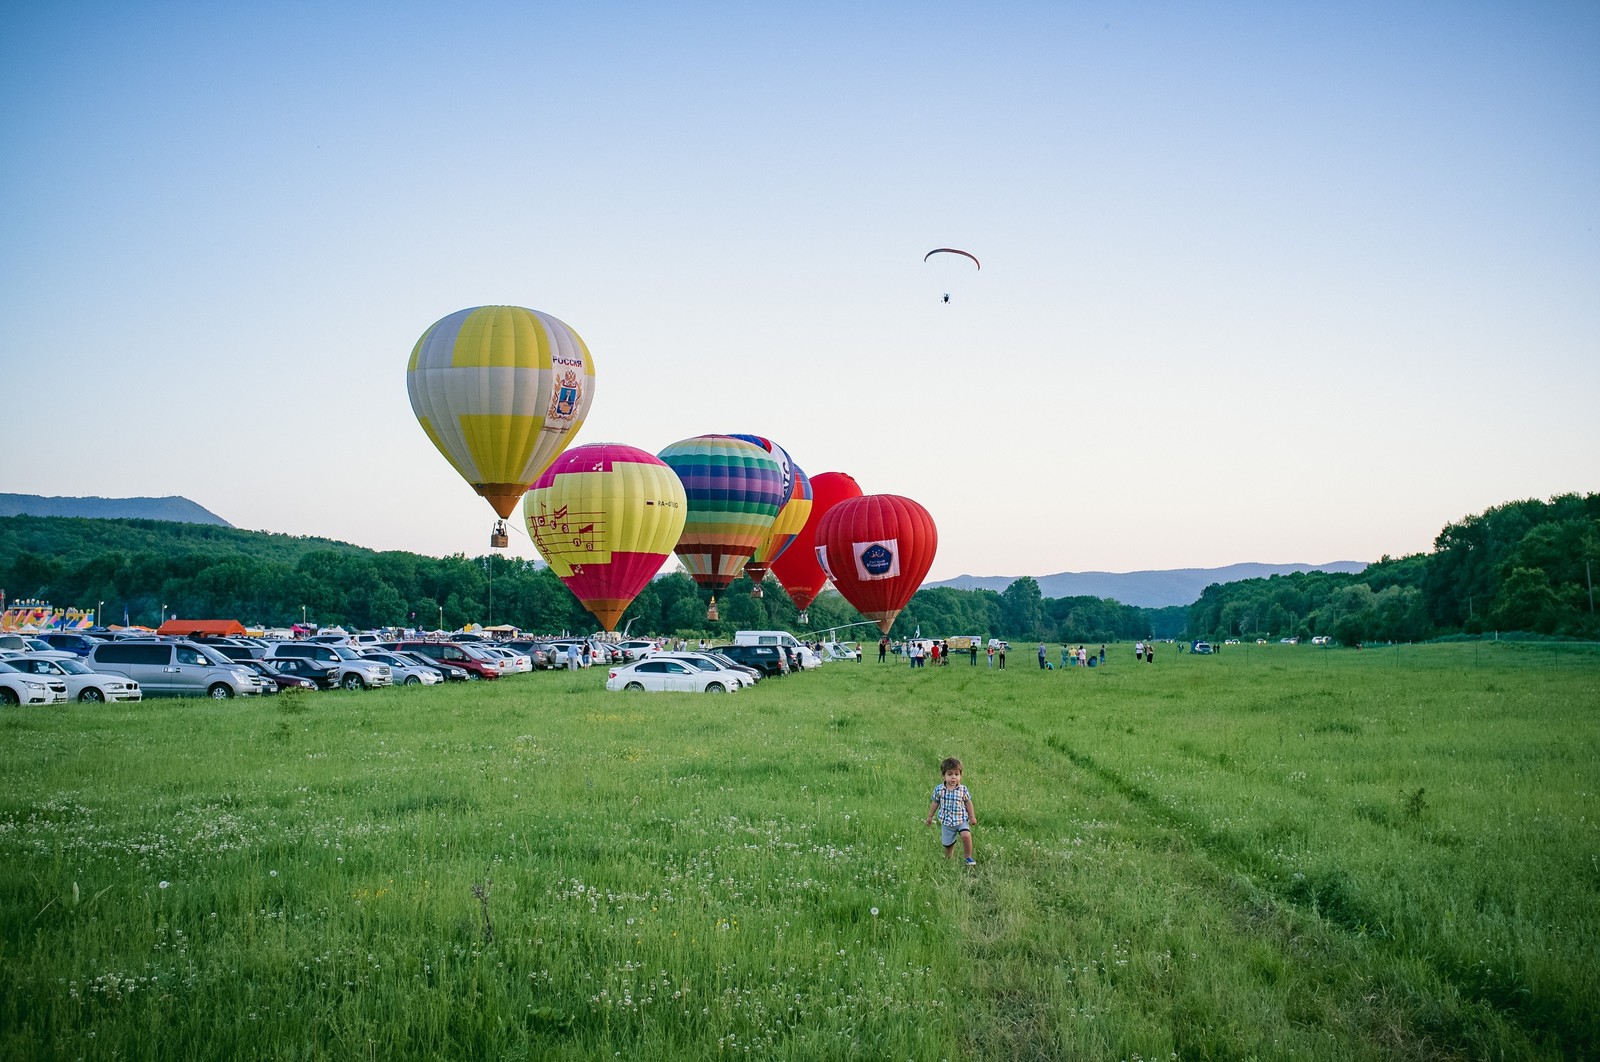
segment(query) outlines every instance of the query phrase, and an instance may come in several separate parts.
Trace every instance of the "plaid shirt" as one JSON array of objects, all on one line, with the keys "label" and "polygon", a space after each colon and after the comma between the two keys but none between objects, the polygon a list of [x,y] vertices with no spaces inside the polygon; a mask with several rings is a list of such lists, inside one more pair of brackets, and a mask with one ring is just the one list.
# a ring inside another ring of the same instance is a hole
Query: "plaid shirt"
[{"label": "plaid shirt", "polygon": [[933,791],[933,802],[938,805],[937,818],[940,823],[953,829],[958,829],[968,823],[967,812],[967,804],[970,800],[970,792],[964,784],[952,789],[941,783]]}]

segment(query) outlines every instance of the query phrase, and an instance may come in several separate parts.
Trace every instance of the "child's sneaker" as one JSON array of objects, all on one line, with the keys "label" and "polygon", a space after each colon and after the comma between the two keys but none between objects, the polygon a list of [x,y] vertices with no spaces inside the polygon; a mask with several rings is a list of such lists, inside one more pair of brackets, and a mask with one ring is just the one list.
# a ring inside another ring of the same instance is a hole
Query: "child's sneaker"
[{"label": "child's sneaker", "polygon": [[971,866],[976,865],[976,859],[969,857],[965,859],[965,864]]}]

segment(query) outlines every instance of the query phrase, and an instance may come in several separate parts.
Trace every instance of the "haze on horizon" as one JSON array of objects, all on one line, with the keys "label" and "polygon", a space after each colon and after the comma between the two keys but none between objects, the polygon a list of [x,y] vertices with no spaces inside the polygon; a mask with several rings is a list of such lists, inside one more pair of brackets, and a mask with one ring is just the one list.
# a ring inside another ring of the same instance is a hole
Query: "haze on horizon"
[{"label": "haze on horizon", "polygon": [[[754,432],[779,440],[807,472],[850,471],[866,490],[915,497],[935,516],[942,542],[930,578],[1355,560],[1425,551],[1444,524],[1506,501],[1595,489],[1600,371],[1600,7],[1559,4],[1122,6],[1117,4],[646,6],[605,3],[554,11],[472,2],[447,11],[350,3],[290,11],[153,4],[20,7],[0,17],[9,165],[0,177],[0,305],[10,325],[3,361],[19,450],[0,491],[67,496],[186,496],[239,526],[437,555],[486,552],[491,514],[421,434],[405,395],[404,364],[421,331],[456,308],[506,301],[554,313],[584,336],[598,366],[595,404],[577,442],[622,441],[651,450],[703,432]],[[984,265],[946,304],[921,255],[934,246],[970,247]]]}]

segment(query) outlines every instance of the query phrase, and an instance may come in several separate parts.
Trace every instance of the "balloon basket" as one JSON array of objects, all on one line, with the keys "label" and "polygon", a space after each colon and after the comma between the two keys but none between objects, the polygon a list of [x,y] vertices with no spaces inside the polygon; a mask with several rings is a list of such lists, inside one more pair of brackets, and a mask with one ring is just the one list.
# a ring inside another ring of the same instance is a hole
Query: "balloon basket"
[{"label": "balloon basket", "polygon": [[718,621],[719,617],[715,599],[713,596],[708,607],[706,618],[711,621]]},{"label": "balloon basket", "polygon": [[764,598],[764,592],[760,585],[754,585],[751,591],[751,598]]},{"label": "balloon basket", "polygon": [[808,612],[805,610],[801,610],[798,615],[797,620],[801,625],[809,625],[809,621]]},{"label": "balloon basket", "polygon": [[502,520],[496,522],[491,532],[489,542],[490,548],[503,549],[508,548],[508,535],[506,523]]}]

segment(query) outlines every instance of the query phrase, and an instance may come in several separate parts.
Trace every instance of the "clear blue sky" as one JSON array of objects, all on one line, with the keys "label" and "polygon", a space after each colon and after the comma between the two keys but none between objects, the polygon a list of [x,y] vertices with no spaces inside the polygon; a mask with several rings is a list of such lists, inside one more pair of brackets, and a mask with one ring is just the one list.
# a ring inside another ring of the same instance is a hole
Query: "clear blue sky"
[{"label": "clear blue sky", "polygon": [[[557,315],[585,337],[597,364],[596,398],[579,442],[620,441],[652,450],[702,432],[750,432],[776,438],[808,472],[850,471],[868,492],[902,493],[927,505],[942,533],[932,578],[1356,559],[1426,550],[1443,524],[1504,501],[1600,488],[1600,4],[1582,3],[930,4],[251,5],[19,4],[0,17],[6,164],[0,175],[0,284],[10,455],[0,490],[55,495],[185,495],[239,526],[433,554],[485,552],[492,515],[415,426],[403,380],[409,349],[431,322],[463,306],[515,302]],[[985,264],[946,304],[922,253],[940,244],[970,248]]]}]

